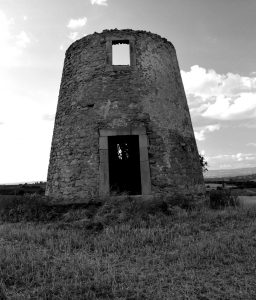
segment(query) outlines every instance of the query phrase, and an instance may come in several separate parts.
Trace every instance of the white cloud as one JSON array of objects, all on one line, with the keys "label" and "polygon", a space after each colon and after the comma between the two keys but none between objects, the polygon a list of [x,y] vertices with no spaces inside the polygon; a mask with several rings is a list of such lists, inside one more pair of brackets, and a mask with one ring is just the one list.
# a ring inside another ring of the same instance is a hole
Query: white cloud
[{"label": "white cloud", "polygon": [[200,131],[199,132],[197,131],[194,132],[196,140],[201,141],[205,140],[205,137],[204,132]]},{"label": "white cloud", "polygon": [[220,124],[213,124],[215,125],[210,125],[199,127],[195,129],[195,137],[198,141],[202,141],[206,139],[206,133],[213,132],[220,129]]},{"label": "white cloud", "polygon": [[236,155],[232,155],[232,158],[238,161],[242,161],[244,159],[242,153],[237,153]]},{"label": "white cloud", "polygon": [[42,118],[43,120],[48,121],[54,121],[55,119],[55,114],[44,114]]},{"label": "white cloud", "polygon": [[252,142],[247,144],[245,145],[248,146],[256,147],[256,142]]},{"label": "white cloud", "polygon": [[237,98],[233,99],[229,97],[221,96],[217,97],[215,102],[206,109],[202,114],[202,116],[216,119],[227,120],[237,120],[255,118],[256,116],[256,93],[241,93]]},{"label": "white cloud", "polygon": [[26,48],[29,43],[30,45],[31,41],[29,37],[26,32],[22,31],[18,36],[17,34],[17,41],[16,43],[18,47],[22,48]]},{"label": "white cloud", "polygon": [[213,156],[211,156],[207,157],[207,161],[211,169],[222,169],[231,167],[234,168],[238,168],[251,167],[256,166],[256,154],[254,153],[244,153],[238,152],[240,153],[230,154],[224,154]]},{"label": "white cloud", "polygon": [[256,127],[256,120],[254,119],[253,119],[249,120],[250,121],[244,123],[243,121],[243,123],[238,126],[240,127],[244,127],[250,129],[255,129]]},{"label": "white cloud", "polygon": [[91,4],[94,5],[94,4],[106,6],[108,5],[107,2],[107,0],[91,0]]},{"label": "white cloud", "polygon": [[256,160],[256,154],[252,153],[236,153],[238,154],[226,155],[223,157],[229,158],[238,162],[250,160]]},{"label": "white cloud", "polygon": [[240,153],[232,154],[227,154],[212,156],[211,156],[208,158],[212,160],[215,159],[230,159],[238,161],[247,160],[256,159],[256,154],[254,153],[244,153],[238,152]]},{"label": "white cloud", "polygon": [[[76,19],[70,19],[68,24],[67,26],[68,28],[73,30],[73,31],[69,33],[68,38],[73,41],[76,41],[74,40],[78,39],[79,33],[80,32],[79,30],[86,25],[87,21],[87,19],[85,16],[84,18]],[[62,50],[64,49],[63,44],[60,48],[60,50]]]},{"label": "white cloud", "polygon": [[79,34],[78,32],[72,32],[68,35],[69,39],[71,39],[73,41],[77,39]]},{"label": "white cloud", "polygon": [[84,18],[74,19],[70,19],[68,24],[67,27],[74,30],[75,29],[81,28],[85,26],[87,22],[87,18],[85,16]]},{"label": "white cloud", "polygon": [[22,65],[23,62],[21,57],[24,50],[31,41],[28,35],[25,31],[21,31],[20,33],[16,34],[13,33],[13,27],[15,23],[13,18],[9,18],[5,15],[3,11],[0,10],[0,67],[10,68],[10,67]]},{"label": "white cloud", "polygon": [[196,65],[191,67],[191,70],[187,72],[181,71],[183,81],[192,115],[200,115],[206,118],[209,118],[223,120],[242,120],[256,117],[256,76],[246,77],[238,74],[228,73],[225,75],[218,74],[213,70],[207,70]]},{"label": "white cloud", "polygon": [[26,20],[28,19],[26,15],[24,15],[23,18],[24,21],[28,21]]}]

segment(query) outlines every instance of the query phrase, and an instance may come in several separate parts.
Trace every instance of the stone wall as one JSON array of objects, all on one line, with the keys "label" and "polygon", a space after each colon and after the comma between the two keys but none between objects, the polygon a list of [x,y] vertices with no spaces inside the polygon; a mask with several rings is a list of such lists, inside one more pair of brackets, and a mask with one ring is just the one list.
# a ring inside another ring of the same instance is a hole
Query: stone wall
[{"label": "stone wall", "polygon": [[[148,139],[148,153],[152,195],[165,194],[171,195],[178,194],[189,194],[197,196],[204,193],[204,183],[188,107],[176,55],[175,49],[171,43],[157,35],[145,31],[119,30],[106,30],[101,33],[97,33],[85,37],[73,43],[69,48],[66,53],[56,115],[48,174],[46,194],[51,197],[53,202],[83,202],[99,195],[100,177],[99,133],[101,129],[110,128],[110,129],[145,128]],[[132,62],[131,66],[112,66],[111,59],[111,42],[113,40],[130,40]]]}]

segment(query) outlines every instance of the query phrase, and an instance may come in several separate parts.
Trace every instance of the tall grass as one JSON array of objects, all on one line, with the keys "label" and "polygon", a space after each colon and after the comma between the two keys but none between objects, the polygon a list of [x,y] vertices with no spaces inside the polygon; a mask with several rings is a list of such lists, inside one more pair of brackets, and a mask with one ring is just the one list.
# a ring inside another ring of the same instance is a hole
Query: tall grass
[{"label": "tall grass", "polygon": [[102,223],[101,231],[66,218],[45,224],[28,222],[14,223],[1,223],[0,228],[0,276],[3,288],[9,299],[157,299],[256,299],[255,273],[256,269],[256,209],[229,208],[218,211],[207,209],[186,211],[175,207],[167,215],[160,210],[141,215],[133,210],[131,205],[125,209],[118,209],[109,203],[107,207],[103,207],[95,213],[95,223]]}]

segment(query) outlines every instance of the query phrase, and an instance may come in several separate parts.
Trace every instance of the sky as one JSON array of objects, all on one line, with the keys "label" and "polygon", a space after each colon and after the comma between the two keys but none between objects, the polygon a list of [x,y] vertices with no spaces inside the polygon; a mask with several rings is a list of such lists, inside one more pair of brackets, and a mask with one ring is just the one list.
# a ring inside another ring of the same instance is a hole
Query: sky
[{"label": "sky", "polygon": [[199,152],[203,154],[208,162],[210,169],[229,169],[256,166],[256,8],[256,0],[96,0],[0,0],[0,183],[8,183],[38,181],[46,181],[52,136],[59,89],[65,53],[70,44],[83,36],[107,29],[123,29],[127,28],[150,31],[158,34],[172,42],[176,49]]}]

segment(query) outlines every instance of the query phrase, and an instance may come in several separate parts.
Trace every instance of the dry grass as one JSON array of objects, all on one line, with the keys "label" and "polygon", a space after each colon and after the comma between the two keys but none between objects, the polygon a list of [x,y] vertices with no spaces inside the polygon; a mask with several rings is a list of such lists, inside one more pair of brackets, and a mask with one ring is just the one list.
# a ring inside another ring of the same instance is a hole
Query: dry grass
[{"label": "dry grass", "polygon": [[256,206],[256,196],[240,196],[238,197],[241,204],[242,205],[245,207],[249,207]]},{"label": "dry grass", "polygon": [[107,208],[108,216],[104,219],[102,208],[95,217],[104,221],[101,230],[81,226],[84,222],[53,222],[48,224],[34,223],[1,223],[0,228],[0,283],[9,299],[155,299],[256,299],[255,263],[256,259],[256,210],[237,208],[213,211],[208,209],[187,212],[176,207],[172,208],[169,215],[159,212],[154,215],[150,214],[126,217],[124,212],[118,212],[120,218],[111,218],[111,211]]}]

